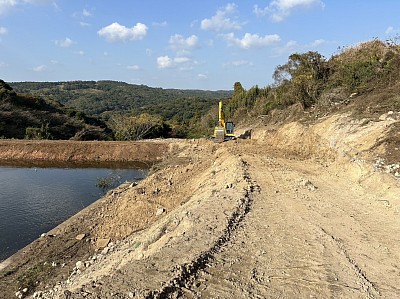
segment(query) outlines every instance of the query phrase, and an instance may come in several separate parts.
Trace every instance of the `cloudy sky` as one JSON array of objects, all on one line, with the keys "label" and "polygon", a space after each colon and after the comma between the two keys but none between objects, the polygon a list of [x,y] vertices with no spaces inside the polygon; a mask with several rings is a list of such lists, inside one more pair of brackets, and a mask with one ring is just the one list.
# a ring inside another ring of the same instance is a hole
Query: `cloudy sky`
[{"label": "cloudy sky", "polygon": [[284,64],[291,53],[298,52],[317,51],[327,58],[336,53],[339,47],[349,46],[375,38],[394,39],[400,34],[400,0],[377,1],[367,0],[238,0],[230,2],[215,0],[129,0],[124,1],[86,0],[0,0],[0,79],[10,82],[17,81],[113,80],[156,87],[191,89],[232,89],[234,82],[240,81],[246,89],[256,85],[263,87],[272,83],[272,73],[277,65]]}]

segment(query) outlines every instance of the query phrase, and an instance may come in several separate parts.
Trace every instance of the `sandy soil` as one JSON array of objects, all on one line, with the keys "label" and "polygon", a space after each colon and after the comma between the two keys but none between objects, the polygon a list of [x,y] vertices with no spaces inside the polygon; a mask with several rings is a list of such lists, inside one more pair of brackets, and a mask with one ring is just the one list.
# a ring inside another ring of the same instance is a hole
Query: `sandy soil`
[{"label": "sandy soil", "polygon": [[385,165],[377,162],[386,151],[378,142],[397,121],[390,119],[367,123],[350,119],[348,115],[333,115],[309,127],[293,122],[281,127],[273,128],[260,125],[253,129],[250,139],[216,144],[207,140],[175,141],[168,145],[168,153],[150,176],[138,184],[125,184],[110,192],[106,196],[34,242],[4,263],[0,275],[0,298],[26,297],[35,298],[302,298],[399,298],[400,294],[398,283],[400,279],[400,182],[395,169],[397,164]]}]

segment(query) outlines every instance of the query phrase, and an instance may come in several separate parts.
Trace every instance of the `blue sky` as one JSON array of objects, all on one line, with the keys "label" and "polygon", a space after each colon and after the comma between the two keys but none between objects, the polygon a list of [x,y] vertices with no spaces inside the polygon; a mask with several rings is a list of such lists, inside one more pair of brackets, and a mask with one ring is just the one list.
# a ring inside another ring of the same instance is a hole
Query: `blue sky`
[{"label": "blue sky", "polygon": [[381,1],[357,0],[239,0],[235,1],[205,0],[200,1],[186,0],[107,1],[101,0],[0,0],[0,79],[10,82],[17,81],[114,80],[165,88],[200,89],[216,90],[221,89],[232,89],[234,82],[239,81],[247,89],[255,85],[262,87],[272,84],[272,74],[276,66],[285,63],[291,53],[298,52],[317,51],[327,58],[336,53],[339,47],[349,46],[375,38],[394,39],[400,32],[400,1],[394,0]]}]

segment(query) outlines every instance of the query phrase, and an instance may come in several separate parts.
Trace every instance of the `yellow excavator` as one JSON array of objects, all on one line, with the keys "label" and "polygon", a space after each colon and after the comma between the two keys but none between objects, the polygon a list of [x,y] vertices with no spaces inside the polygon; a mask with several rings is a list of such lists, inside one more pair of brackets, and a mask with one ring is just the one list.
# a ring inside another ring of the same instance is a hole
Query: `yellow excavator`
[{"label": "yellow excavator", "polygon": [[213,134],[214,141],[220,143],[229,140],[236,139],[235,135],[234,134],[234,123],[232,122],[225,122],[225,117],[223,109],[223,104],[221,100],[219,103],[219,118],[218,125],[215,127],[214,132],[214,136]]}]

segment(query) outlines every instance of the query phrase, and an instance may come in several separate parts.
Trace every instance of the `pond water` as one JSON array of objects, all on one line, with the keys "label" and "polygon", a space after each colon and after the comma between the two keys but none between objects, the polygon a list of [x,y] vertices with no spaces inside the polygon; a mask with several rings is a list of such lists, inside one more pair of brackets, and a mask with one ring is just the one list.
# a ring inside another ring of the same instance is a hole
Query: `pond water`
[{"label": "pond water", "polygon": [[0,166],[0,261],[5,259],[37,238],[43,233],[47,232],[99,198],[111,189],[126,181],[132,182],[143,179],[147,174],[147,169],[129,168],[98,168],[92,168],[72,167],[63,165],[63,168],[16,167],[6,166]]}]

